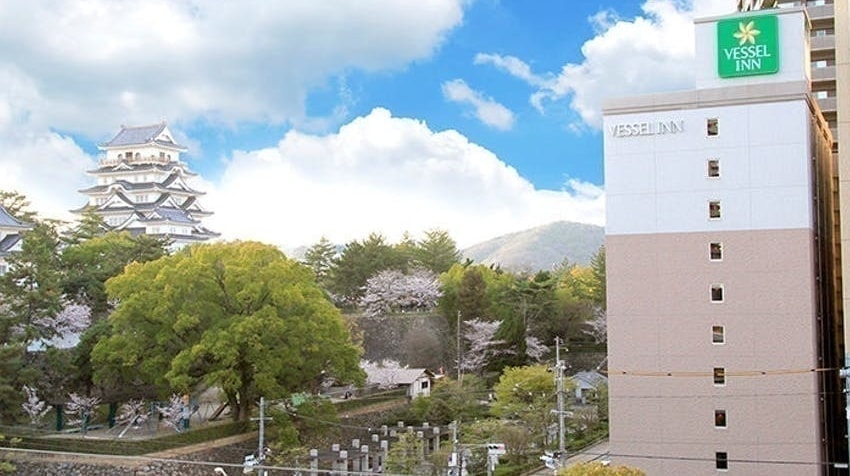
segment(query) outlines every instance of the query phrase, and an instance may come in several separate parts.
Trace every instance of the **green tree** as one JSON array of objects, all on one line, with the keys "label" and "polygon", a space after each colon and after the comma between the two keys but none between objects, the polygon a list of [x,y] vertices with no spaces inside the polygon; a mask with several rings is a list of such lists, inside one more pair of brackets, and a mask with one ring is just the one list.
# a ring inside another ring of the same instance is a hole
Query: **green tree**
[{"label": "green tree", "polygon": [[227,398],[234,419],[247,420],[253,404],[261,395],[271,399],[284,398],[295,392],[315,391],[323,378],[332,378],[340,382],[362,382],[364,376],[358,365],[360,349],[354,345],[339,312],[325,296],[306,267],[286,257],[274,247],[253,241],[191,246],[176,254],[146,263],[131,263],[122,275],[107,281],[107,294],[120,303],[110,317],[111,335],[97,343],[92,352],[96,383],[120,381],[123,374],[132,373],[157,386],[163,395],[172,390],[187,392],[200,384],[220,387]]},{"label": "green tree", "polygon": [[[523,421],[531,432],[535,440],[540,446],[544,446],[546,442],[546,431],[550,423],[554,422],[553,411],[557,399],[553,374],[543,365],[521,367],[509,367],[505,369],[498,382],[494,387],[496,398],[491,410],[493,414],[499,417]],[[572,385],[569,381],[565,381],[565,392],[572,392]]]},{"label": "green tree", "polygon": [[445,378],[438,381],[429,396],[416,398],[413,402],[411,411],[417,420],[442,425],[456,420],[465,421],[473,421],[485,416],[488,408],[480,402],[485,400],[488,393],[484,382],[479,378],[473,375],[466,375],[460,384],[457,380]]},{"label": "green tree", "polygon": [[424,451],[424,442],[412,432],[405,432],[400,434],[398,440],[391,444],[388,452],[385,471],[392,474],[417,475],[429,473],[422,467]]},{"label": "green tree", "polygon": [[590,266],[593,277],[593,291],[591,295],[593,302],[604,311],[607,309],[606,301],[607,297],[606,286],[606,252],[603,244],[591,258]]},{"label": "green tree", "polygon": [[[10,255],[6,259],[10,266],[7,272],[0,277],[0,420],[7,423],[13,423],[21,416],[20,407],[24,397],[21,389],[23,385],[32,385],[40,373],[33,364],[33,356],[27,352],[27,346],[37,339],[48,339],[55,335],[55,328],[51,325],[52,319],[61,309],[61,277],[57,254],[58,236],[52,222],[34,223],[33,229],[25,232],[21,251]],[[29,205],[24,196],[11,192],[0,192],[0,200],[16,217],[27,216],[30,220],[35,217],[22,212]]]},{"label": "green tree", "polygon": [[62,264],[67,273],[63,285],[65,294],[90,307],[93,321],[103,318],[110,311],[105,287],[106,280],[120,274],[128,264],[135,262],[141,263],[155,260],[167,254],[167,244],[165,240],[147,235],[132,236],[129,232],[113,232],[85,238],[89,234],[72,235],[72,243],[63,250],[61,257]]},{"label": "green tree", "polygon": [[0,294],[4,302],[5,319],[0,324],[0,337],[5,344],[16,340],[27,344],[40,339],[49,339],[56,336],[56,330],[51,325],[52,320],[62,309],[62,274],[59,255],[59,237],[54,224],[50,222],[38,222],[29,230],[23,233],[21,251],[8,256],[9,269],[0,279]]},{"label": "green tree", "polygon": [[487,284],[481,271],[481,267],[476,266],[467,268],[464,273],[457,292],[458,308],[464,320],[479,319],[486,320],[489,316],[489,304],[487,294]]},{"label": "green tree", "polygon": [[36,214],[29,209],[30,203],[26,196],[14,191],[8,191],[0,190],[0,205],[11,215],[19,220],[26,222],[34,222],[36,219]]},{"label": "green tree", "polygon": [[342,302],[350,305],[357,302],[363,296],[363,290],[368,279],[380,271],[388,269],[396,269],[404,271],[406,263],[403,256],[392,246],[386,243],[385,239],[382,235],[373,233],[364,241],[353,241],[347,244],[339,257],[335,260],[331,273],[330,290]]},{"label": "green tree", "polygon": [[645,476],[646,473],[639,469],[623,465],[613,466],[607,466],[600,462],[591,462],[589,463],[582,463],[558,470],[555,476]]},{"label": "green tree", "polygon": [[319,284],[326,288],[328,287],[329,281],[334,259],[337,253],[335,245],[330,242],[324,235],[318,242],[310,247],[305,253],[304,262],[314,273]]},{"label": "green tree", "polygon": [[90,206],[83,213],[78,223],[73,229],[71,233],[66,238],[66,242],[70,244],[76,244],[86,240],[101,236],[107,232],[108,228],[102,216],[97,213],[95,208]]},{"label": "green tree", "polygon": [[[0,458],[0,473],[10,474],[15,472],[16,466],[11,462],[6,460],[5,457],[7,455],[3,455]],[[0,446],[7,446],[6,439],[4,435],[0,434]],[[13,440],[10,442],[14,445],[17,441]]]},{"label": "green tree", "polygon": [[447,271],[454,265],[460,262],[462,256],[457,247],[456,243],[446,231],[442,230],[430,230],[425,233],[425,238],[416,244],[415,253],[416,262],[421,265],[437,274],[443,273]]}]

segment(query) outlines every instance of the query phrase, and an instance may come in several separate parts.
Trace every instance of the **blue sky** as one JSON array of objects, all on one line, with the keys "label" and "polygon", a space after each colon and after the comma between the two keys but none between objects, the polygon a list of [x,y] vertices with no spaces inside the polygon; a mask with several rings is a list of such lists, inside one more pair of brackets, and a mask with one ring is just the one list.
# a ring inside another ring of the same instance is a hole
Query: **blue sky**
[{"label": "blue sky", "polygon": [[38,0],[7,3],[0,11],[0,188],[24,192],[42,215],[70,219],[67,211],[85,202],[77,191],[92,182],[83,172],[96,166],[99,155],[96,145],[111,138],[122,125],[144,125],[164,120],[191,152],[183,159],[200,175],[196,186],[208,193],[201,202],[216,213],[206,223],[228,239],[258,239],[288,248],[315,243],[322,235],[341,243],[377,231],[396,241],[405,230],[416,236],[431,228],[447,229],[462,247],[498,235],[562,219],[604,225],[601,107],[604,98],[686,88],[693,84],[693,17],[733,12],[734,0],[309,0],[228,2],[224,0],[96,0],[84,1]]}]

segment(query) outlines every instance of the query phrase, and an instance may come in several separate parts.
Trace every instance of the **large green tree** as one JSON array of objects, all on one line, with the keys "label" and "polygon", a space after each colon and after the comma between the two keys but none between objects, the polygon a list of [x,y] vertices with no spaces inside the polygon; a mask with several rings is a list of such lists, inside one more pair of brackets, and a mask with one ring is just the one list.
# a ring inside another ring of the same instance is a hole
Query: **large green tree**
[{"label": "large green tree", "polygon": [[131,263],[123,274],[107,282],[107,293],[119,303],[110,317],[111,335],[96,344],[92,353],[96,382],[118,381],[128,373],[138,375],[141,380],[155,384],[163,394],[173,390],[186,392],[203,385],[220,387],[226,396],[234,419],[247,420],[253,404],[259,397],[284,398],[295,392],[314,391],[324,378],[333,378],[340,382],[361,382],[364,376],[358,366],[360,349],[351,342],[350,335],[338,311],[315,282],[313,274],[308,268],[286,257],[276,248],[253,241],[191,246],[176,254],[146,263]]}]

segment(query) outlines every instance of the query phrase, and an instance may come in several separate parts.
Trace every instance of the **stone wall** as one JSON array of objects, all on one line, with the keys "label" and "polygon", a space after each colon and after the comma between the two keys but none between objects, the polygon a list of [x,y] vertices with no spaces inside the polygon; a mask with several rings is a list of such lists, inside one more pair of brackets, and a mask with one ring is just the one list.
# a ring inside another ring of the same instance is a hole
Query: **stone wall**
[{"label": "stone wall", "polygon": [[357,316],[353,319],[363,338],[364,359],[376,362],[389,359],[414,368],[426,368],[434,370],[451,367],[454,357],[454,339],[449,336],[449,328],[445,318],[437,313],[407,313],[380,317]]},{"label": "stone wall", "polygon": [[[140,457],[126,457],[53,453],[28,450],[11,450],[5,457],[16,466],[15,475],[30,476],[112,476],[120,475],[149,476],[183,476],[212,476],[216,467],[221,467],[230,475],[242,474],[242,463],[245,455],[251,453],[257,443],[257,433],[237,436]],[[273,473],[268,474],[286,474],[282,472]]]}]

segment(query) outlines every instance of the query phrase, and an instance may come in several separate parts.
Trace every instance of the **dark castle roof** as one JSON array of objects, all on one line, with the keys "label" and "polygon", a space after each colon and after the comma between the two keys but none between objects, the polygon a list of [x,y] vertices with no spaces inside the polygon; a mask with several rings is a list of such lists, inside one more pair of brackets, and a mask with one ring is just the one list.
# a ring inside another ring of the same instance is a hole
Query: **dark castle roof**
[{"label": "dark castle roof", "polygon": [[154,143],[173,148],[184,149],[186,148],[176,143],[169,137],[164,139],[158,137],[166,130],[166,123],[164,122],[158,124],[146,126],[138,126],[130,127],[122,126],[120,131],[113,139],[106,143],[102,144],[102,147],[107,148],[144,145]]}]

